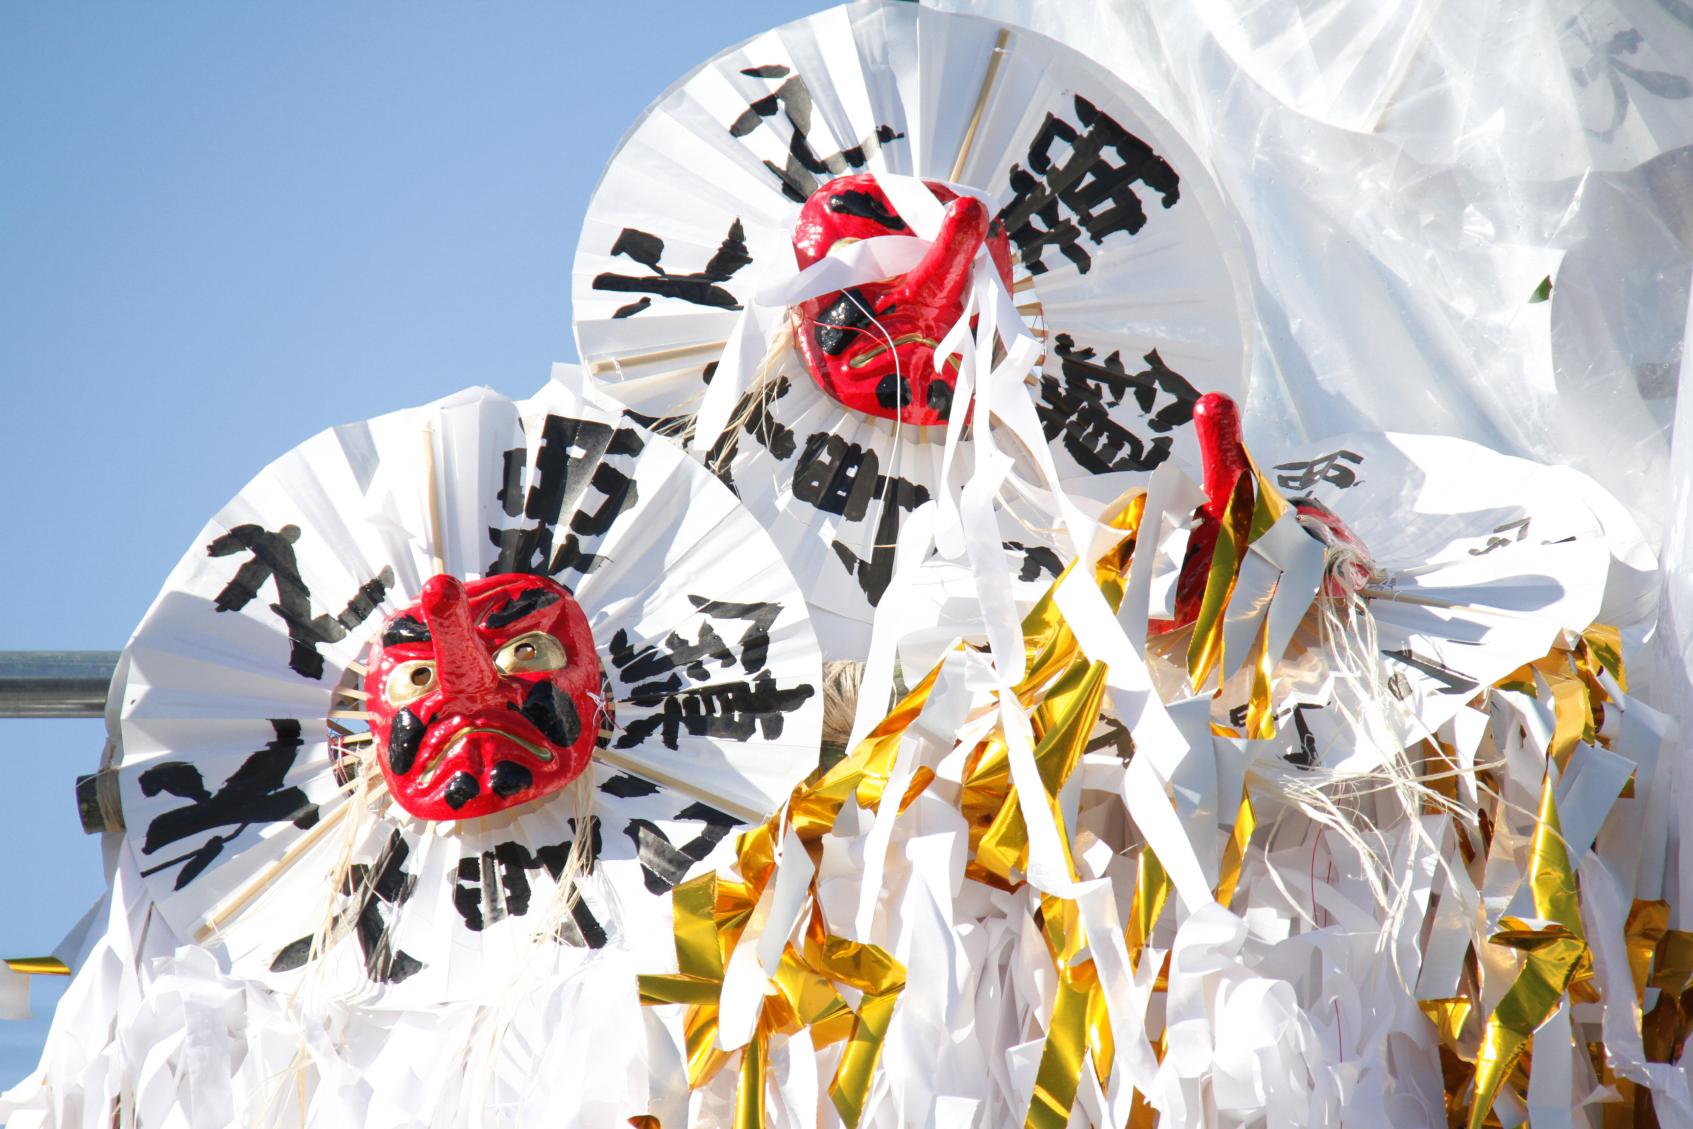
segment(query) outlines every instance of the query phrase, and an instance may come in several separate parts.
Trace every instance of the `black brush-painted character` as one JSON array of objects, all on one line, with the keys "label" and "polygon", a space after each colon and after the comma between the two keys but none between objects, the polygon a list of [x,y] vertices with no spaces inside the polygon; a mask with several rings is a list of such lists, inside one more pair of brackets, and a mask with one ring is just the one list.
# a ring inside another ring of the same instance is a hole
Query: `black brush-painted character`
[{"label": "black brush-painted character", "polygon": [[1348,489],[1358,481],[1356,467],[1362,464],[1363,457],[1352,451],[1341,449],[1310,460],[1275,465],[1277,485],[1284,489],[1299,492],[1308,491],[1320,483],[1326,483],[1340,489]]},{"label": "black brush-painted character", "polygon": [[808,437],[792,474],[793,496],[823,511],[857,523],[869,514],[873,501],[881,503],[869,559],[859,557],[851,545],[838,539],[830,545],[873,607],[878,603],[890,582],[902,515],[930,500],[927,488],[905,479],[880,474],[877,451],[850,442],[834,434],[819,432]]},{"label": "black brush-painted character", "polygon": [[767,671],[750,680],[724,683],[658,696],[633,696],[627,700],[630,706],[659,706],[655,712],[627,721],[616,743],[617,748],[632,748],[657,733],[667,748],[677,749],[680,733],[746,742],[758,731],[767,741],[781,736],[786,714],[796,711],[817,692],[813,686],[803,684],[781,690]]},{"label": "black brush-painted character", "polygon": [[738,310],[743,307],[734,294],[720,284],[728,281],[751,261],[742,224],[737,217],[731,224],[725,237],[702,270],[684,274],[670,274],[662,264],[666,244],[659,236],[635,228],[624,228],[611,247],[611,255],[627,257],[650,271],[648,275],[630,275],[605,272],[596,276],[591,285],[594,290],[648,295],[618,309],[612,317],[627,318],[645,310],[652,305],[652,295],[723,310]]},{"label": "black brush-painted character", "polygon": [[[532,479],[526,491],[523,482],[529,454],[528,446],[513,448],[504,452],[504,481],[497,497],[507,515],[536,521],[534,526],[507,529],[489,527],[489,537],[499,554],[488,566],[487,574],[526,573],[556,577],[568,572],[585,575],[601,565],[603,558],[584,549],[585,543],[605,536],[618,516],[637,502],[639,493],[632,475],[609,461],[613,456],[634,457],[644,449],[644,441],[633,427],[614,428],[598,421],[550,415],[544,421]],[[563,514],[570,514],[565,539],[555,548],[556,528]],[[582,505],[589,488],[601,496],[601,502],[591,510]]]},{"label": "black brush-painted character", "polygon": [[[513,841],[500,842],[493,849],[460,859],[451,901],[468,930],[479,932],[507,917],[524,917],[533,909],[529,872],[544,869],[556,883],[562,878],[575,842],[570,838],[555,844],[543,845],[531,851],[526,845]],[[601,948],[607,943],[607,932],[589,908],[572,880],[572,887],[563,894],[569,901],[570,918],[561,924],[556,939],[572,947]],[[590,837],[586,859],[587,871],[592,873],[604,845],[598,817],[589,818]],[[574,833],[575,820],[569,822]]]},{"label": "black brush-painted character", "polygon": [[[1152,470],[1169,458],[1173,441],[1168,433],[1191,422],[1200,394],[1187,379],[1167,366],[1155,349],[1143,356],[1144,370],[1130,373],[1116,350],[1100,362],[1093,348],[1078,347],[1069,334],[1058,334],[1053,349],[1060,363],[1058,375],[1044,374],[1040,380],[1037,408],[1047,440],[1058,440],[1079,466],[1094,474]],[[1160,434],[1143,438],[1124,424],[1125,398],[1129,399],[1149,431]]]},{"label": "black brush-painted character", "polygon": [[1140,183],[1157,194],[1164,210],[1173,207],[1179,199],[1179,178],[1175,170],[1146,143],[1077,94],[1073,101],[1077,126],[1049,112],[1029,146],[1027,168],[1014,164],[1007,175],[1013,195],[999,215],[1024,267],[1036,275],[1050,269],[1044,253],[1054,247],[1084,275],[1092,266],[1092,257],[1083,244],[1083,238],[1097,248],[1111,233],[1137,234],[1147,222],[1147,212],[1133,185]]},{"label": "black brush-painted character", "polygon": [[1022,559],[1017,576],[1018,582],[1027,583],[1039,580],[1043,575],[1055,578],[1061,574],[1064,562],[1052,548],[1040,546],[1030,546],[1014,540],[1009,540],[1002,543],[1005,549],[1020,555]]},{"label": "black brush-painted character", "polygon": [[[708,681],[713,664],[722,669],[739,668],[750,675],[763,671],[767,664],[771,629],[783,610],[779,603],[718,601],[691,594],[688,599],[704,618],[693,641],[674,631],[661,642],[635,648],[624,628],[615,633],[608,649],[611,659],[627,689],[627,700],[648,701],[682,690],[687,680],[697,683]],[[725,641],[729,620],[746,623],[733,647]]]},{"label": "black brush-painted character", "polygon": [[364,583],[337,616],[312,613],[311,592],[302,577],[294,547],[301,536],[300,527],[290,524],[274,531],[249,523],[236,526],[206,545],[210,557],[225,557],[245,552],[250,554],[214,599],[217,612],[239,611],[248,605],[267,582],[273,585],[278,600],[268,608],[285,623],[290,644],[289,667],[305,678],[322,679],[325,662],[317,647],[343,640],[350,630],[364,622],[384,600],[395,579],[392,569],[385,566],[378,576]]},{"label": "black brush-painted character", "polygon": [[[352,865],[340,889],[341,895],[354,899],[353,904],[337,915],[331,931],[339,928],[350,916],[354,923],[354,933],[361,948],[367,977],[378,983],[398,984],[425,968],[425,964],[409,954],[393,947],[390,935],[391,921],[384,917],[382,906],[397,911],[413,894],[417,878],[404,870],[411,849],[396,827],[374,863]],[[270,967],[273,972],[291,971],[304,965],[310,959],[314,936],[308,935],[292,942],[279,950]]]},{"label": "black brush-painted character", "polygon": [[684,844],[676,845],[656,823],[643,819],[631,819],[623,832],[635,846],[646,890],[654,894],[663,894],[682,881],[691,867],[706,858],[712,851],[739,823],[735,818],[705,804],[696,802],[676,814],[675,819],[700,822],[705,825],[699,834]]},{"label": "black brush-painted character", "polygon": [[749,77],[780,82],[771,93],[755,100],[728,126],[732,137],[745,137],[781,113],[792,128],[785,163],[780,166],[769,160],[763,162],[777,180],[785,197],[801,204],[823,183],[863,168],[882,146],[904,136],[890,125],[880,124],[865,138],[830,155],[818,155],[811,142],[814,113],[813,97],[802,77],[781,64],[744,68],[741,73]]},{"label": "black brush-painted character", "polygon": [[318,823],[319,809],[298,786],[283,786],[303,744],[301,723],[292,719],[270,719],[276,738],[246,758],[214,794],[208,790],[198,767],[183,761],[165,761],[143,770],[138,781],[144,795],[150,797],[165,793],[191,802],[163,812],[149,820],[141,851],[148,856],[164,847],[217,828],[231,829],[208,837],[197,848],[144,869],[142,873],[148,876],[181,864],[173,888],[180,890],[196,879],[246,829],[255,824],[288,821],[303,830]]}]

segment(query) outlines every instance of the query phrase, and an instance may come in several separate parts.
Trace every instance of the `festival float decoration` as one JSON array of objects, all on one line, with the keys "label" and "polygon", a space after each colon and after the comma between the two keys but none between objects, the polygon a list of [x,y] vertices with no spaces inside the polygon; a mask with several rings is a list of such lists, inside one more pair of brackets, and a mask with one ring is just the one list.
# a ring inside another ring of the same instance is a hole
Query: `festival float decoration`
[{"label": "festival float decoration", "polygon": [[[972,622],[971,588],[986,585],[1004,636],[1014,633],[1013,593],[1030,603],[1066,557],[1098,536],[1093,517],[1115,496],[1166,460],[1195,457],[1189,415],[1201,389],[1241,390],[1245,376],[1243,259],[1202,165],[1162,119],[1130,89],[1081,55],[1021,29],[898,3],[847,4],[789,24],[715,56],[657,100],[614,154],[591,203],[576,257],[573,297],[578,345],[587,368],[606,390],[718,470],[771,532],[814,604],[826,658],[863,658],[877,608],[895,605],[901,633],[944,621],[953,633]],[[910,516],[933,500],[934,514],[901,544]],[[933,543],[943,561],[919,570]],[[902,599],[895,573],[919,594]]]},{"label": "festival float decoration", "polygon": [[[812,1097],[842,1125],[903,1124],[918,1110],[945,1109],[961,1123],[1134,1125],[1337,1124],[1368,1115],[1385,1124],[1488,1123],[1490,1109],[1546,1114],[1617,1095],[1634,1107],[1656,1099],[1672,1124],[1686,1104],[1685,1079],[1656,1067],[1680,1029],[1684,934],[1665,929],[1664,853],[1671,822],[1663,789],[1649,803],[1626,782],[1654,777],[1671,722],[1628,695],[1616,631],[1591,623],[1610,558],[1603,525],[1561,481],[1562,507],[1542,508],[1557,471],[1465,451],[1472,510],[1438,489],[1452,450],[1416,437],[1350,437],[1355,475],[1328,494],[1282,497],[1270,474],[1301,483],[1319,460],[1282,458],[1261,472],[1244,452],[1231,403],[1208,397],[1197,410],[1208,477],[1178,490],[1166,473],[1112,514],[1119,541],[1092,564],[1097,589],[1128,629],[1153,627],[1144,678],[1100,626],[1075,615],[1074,564],[1023,621],[1026,670],[1008,697],[972,647],[952,650],[840,764],[796,788],[785,810],[740,842],[736,868],[697,879],[679,902],[673,969],[642,978],[649,1006],[684,1006],[693,1123],[747,1125],[814,1115]],[[1276,633],[1289,654],[1262,642],[1287,617],[1331,616],[1337,633],[1373,638],[1375,681],[1351,692],[1396,723],[1374,730],[1345,711],[1325,731],[1274,708],[1286,681],[1307,684],[1312,662],[1332,667],[1308,708],[1330,709],[1336,686],[1365,677],[1364,659],[1315,626]],[[1444,664],[1393,692],[1394,647],[1473,647],[1467,674]],[[1230,643],[1268,674],[1235,719],[1226,692]],[[1169,641],[1198,665],[1175,692],[1140,693]],[[1149,605],[1159,556],[1176,558],[1168,620]],[[1365,480],[1381,473],[1398,525],[1373,517]],[[1132,731],[1132,754],[1092,738],[1111,714]],[[1600,995],[1590,968],[1605,946],[1605,1015],[1570,1010]],[[1265,589],[1253,587],[1250,558],[1271,551],[1282,570]],[[1545,1022],[1549,1063],[1537,1069],[1522,1052]],[[1486,523],[1523,518],[1550,547]],[[1634,1008],[1644,999],[1655,1021],[1647,1054]],[[1439,612],[1423,622],[1395,617],[1391,602]],[[754,930],[738,926],[751,904],[773,907]],[[1614,1037],[1619,1048],[1597,1058],[1586,1049]],[[1472,679],[1451,704],[1451,678]]]},{"label": "festival float decoration", "polygon": [[[1348,1125],[1693,1124],[1681,1050],[1693,1021],[1686,850],[1675,814],[1675,722],[1630,694],[1625,635],[1604,621],[1650,608],[1654,564],[1621,505],[1583,476],[1437,436],[1353,432],[1252,461],[1231,401],[1244,376],[1240,257],[1202,170],[1167,125],[1107,72],[1024,30],[873,0],[803,19],[715,57],[659,99],[626,139],[596,193],[576,260],[577,335],[596,393],[567,380],[520,406],[479,394],[320,437],[301,491],[269,471],[202,537],[128,652],[121,677],[123,851],[108,930],[69,1014],[111,1016],[108,1044],[56,1045],[36,1104],[66,1123],[275,1120],[316,1124],[850,1125]],[[1377,117],[1426,13],[1374,23],[1332,3],[1358,35],[1340,53],[1388,59],[1344,87],[1284,74],[1283,100]],[[846,755],[816,764],[822,692],[803,599],[832,659],[868,660]],[[1274,19],[1221,39],[1195,66],[1302,46]],[[677,439],[741,496],[750,513],[653,432]]]},{"label": "festival float decoration", "polygon": [[484,996],[527,959],[538,926],[555,933],[557,956],[585,958],[610,942],[627,946],[668,921],[668,889],[815,767],[822,704],[818,660],[799,591],[757,524],[706,471],[593,397],[557,381],[521,404],[482,390],[323,433],[270,466],[214,519],[171,576],[129,645],[119,688],[122,753],[116,767],[128,839],[159,911],[176,933],[226,955],[235,973],[282,982],[320,960],[343,990],[392,1006]]}]

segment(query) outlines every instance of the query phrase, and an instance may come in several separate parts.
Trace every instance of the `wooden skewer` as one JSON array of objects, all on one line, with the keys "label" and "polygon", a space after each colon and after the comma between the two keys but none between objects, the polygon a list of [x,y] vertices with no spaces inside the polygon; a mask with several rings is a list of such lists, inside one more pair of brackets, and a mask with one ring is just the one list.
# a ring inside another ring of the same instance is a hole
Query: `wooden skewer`
[{"label": "wooden skewer", "polygon": [[1359,590],[1359,594],[1369,599],[1403,603],[1419,606],[1471,611],[1481,614],[1507,618],[1529,620],[1538,618],[1530,614],[1506,609],[1447,600],[1420,594],[1366,587]]},{"label": "wooden skewer", "polygon": [[375,715],[369,711],[357,710],[331,710],[327,716],[331,719],[340,719],[368,721]]},{"label": "wooden skewer", "polygon": [[590,375],[600,375],[604,373],[647,364],[656,364],[679,360],[698,355],[721,353],[727,343],[725,339],[640,353],[630,354],[592,361],[587,364]]},{"label": "wooden skewer", "polygon": [[965,171],[970,156],[1008,45],[1010,34],[1009,28],[1001,27],[998,32],[985,74],[969,119],[963,140],[949,178],[953,182],[960,181]]},{"label": "wooden skewer", "polygon": [[756,824],[765,818],[770,812],[759,812],[726,798],[702,792],[697,783],[666,775],[657,771],[650,765],[607,748],[599,748],[594,751],[594,758],[680,791],[685,794],[699,798],[749,824]]},{"label": "wooden skewer", "polygon": [[433,425],[426,424],[423,430],[427,479],[427,499],[431,555],[436,575],[446,572],[442,548],[442,527],[438,477],[436,470]]},{"label": "wooden skewer", "polygon": [[335,695],[361,701],[369,700],[370,695],[364,691],[355,689],[348,687],[337,687],[334,692]]},{"label": "wooden skewer", "polygon": [[280,856],[270,862],[212,912],[196,932],[195,941],[202,944],[219,930],[228,919],[246,906],[281,874],[321,840],[328,832],[345,819],[353,804],[344,802],[291,843]]}]

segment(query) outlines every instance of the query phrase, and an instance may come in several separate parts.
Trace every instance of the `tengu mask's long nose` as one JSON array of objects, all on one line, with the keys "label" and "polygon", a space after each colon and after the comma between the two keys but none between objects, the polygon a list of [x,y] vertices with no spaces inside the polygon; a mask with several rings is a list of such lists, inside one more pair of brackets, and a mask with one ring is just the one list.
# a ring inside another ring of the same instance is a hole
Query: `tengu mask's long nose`
[{"label": "tengu mask's long nose", "polygon": [[456,578],[442,574],[430,578],[424,586],[420,604],[434,643],[438,679],[444,693],[450,698],[475,699],[492,693],[499,686],[499,675],[476,634],[464,587]]},{"label": "tengu mask's long nose", "polygon": [[908,274],[894,294],[894,304],[907,303],[923,307],[939,309],[961,305],[964,288],[971,274],[973,259],[986,238],[990,222],[987,208],[974,197],[960,197],[948,203],[936,239],[926,254]]},{"label": "tengu mask's long nose", "polygon": [[1231,397],[1220,393],[1208,393],[1198,398],[1193,411],[1193,421],[1201,451],[1204,487],[1207,497],[1206,512],[1212,520],[1223,521],[1241,476],[1249,471],[1250,463],[1243,443],[1241,423],[1237,406]]}]

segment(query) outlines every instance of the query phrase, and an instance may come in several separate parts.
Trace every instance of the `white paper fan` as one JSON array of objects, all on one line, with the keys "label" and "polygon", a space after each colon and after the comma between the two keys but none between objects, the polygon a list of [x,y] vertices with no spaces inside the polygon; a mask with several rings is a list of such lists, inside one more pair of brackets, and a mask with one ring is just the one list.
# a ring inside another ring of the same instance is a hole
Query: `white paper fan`
[{"label": "white paper fan", "polygon": [[[781,27],[716,56],[660,97],[625,138],[595,192],[577,252],[573,293],[578,347],[589,370],[615,396],[669,434],[685,429],[742,314],[772,275],[794,270],[793,231],[801,201],[838,175],[865,172],[948,182],[985,200],[1008,228],[1016,308],[1046,349],[1031,396],[1067,493],[1108,500],[1164,458],[1195,454],[1187,421],[1200,390],[1241,391],[1245,373],[1243,255],[1231,239],[1217,194],[1193,154],[1137,95],[1084,56],[1033,33],[907,4],[876,1],[841,6]],[[820,627],[826,653],[860,653],[890,573],[896,537],[906,515],[942,490],[942,428],[912,426],[848,410],[820,390],[781,331],[771,377],[740,418],[725,475],[771,532],[832,629]],[[1055,545],[1051,531],[1006,525],[1001,535],[1029,549]],[[1055,520],[1035,506],[1029,525],[1050,527]]]},{"label": "white paper fan", "polygon": [[[329,738],[360,729],[356,664],[388,613],[415,600],[425,579],[441,570],[465,578],[504,572],[545,572],[574,593],[592,628],[616,721],[588,768],[598,863],[582,881],[546,958],[569,964],[608,944],[665,954],[670,944],[668,891],[688,870],[726,850],[733,827],[769,813],[816,763],[822,710],[819,657],[800,591],[759,523],[705,469],[589,393],[555,381],[533,399],[516,404],[484,389],[322,433],[270,465],[213,519],[178,565],[131,641],[121,697],[121,786],[127,833],[160,910],[179,935],[222,946],[235,972],[275,979],[303,966],[315,932],[333,914],[349,933],[323,957],[332,985],[400,1006],[487,994],[537,951],[532,939],[573,841],[585,831],[568,790],[486,818],[431,824],[379,799],[371,811],[355,809]],[[350,843],[353,868],[338,891],[328,876]]]},{"label": "white paper fan", "polygon": [[[1291,500],[1311,499],[1338,515],[1367,548],[1380,572],[1362,590],[1377,631],[1375,644],[1384,693],[1400,705],[1386,716],[1407,744],[1431,733],[1494,682],[1547,653],[1564,630],[1580,631],[1592,623],[1603,599],[1611,556],[1604,523],[1568,483],[1574,472],[1500,454],[1470,442],[1445,437],[1361,432],[1321,440],[1262,463],[1265,473]],[[1355,744],[1359,735],[1321,702],[1339,694],[1357,711],[1359,688],[1341,680],[1329,688],[1321,665],[1306,664],[1313,678],[1288,677],[1278,689],[1278,737],[1297,763],[1318,763],[1341,770],[1368,768],[1381,752]],[[1307,628],[1304,643],[1316,643],[1317,632]]]}]

